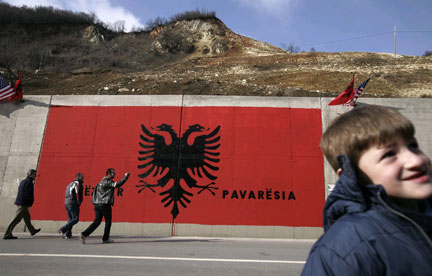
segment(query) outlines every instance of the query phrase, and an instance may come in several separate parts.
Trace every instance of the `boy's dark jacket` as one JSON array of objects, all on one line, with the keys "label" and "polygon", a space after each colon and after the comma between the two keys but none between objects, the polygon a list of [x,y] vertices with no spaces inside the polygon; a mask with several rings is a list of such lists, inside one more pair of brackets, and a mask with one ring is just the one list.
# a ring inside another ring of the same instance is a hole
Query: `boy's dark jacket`
[{"label": "boy's dark jacket", "polygon": [[17,195],[15,202],[15,205],[22,206],[30,207],[33,205],[34,201],[34,180],[30,177],[28,176],[20,182]]},{"label": "boy's dark jacket", "polygon": [[325,233],[313,246],[301,275],[411,275],[432,275],[432,218],[417,212],[406,212],[391,204],[389,199],[381,185],[369,185],[365,187],[358,185],[356,174],[347,156],[340,156],[338,159],[342,169],[342,173],[334,189],[328,197],[324,207],[324,227]]}]

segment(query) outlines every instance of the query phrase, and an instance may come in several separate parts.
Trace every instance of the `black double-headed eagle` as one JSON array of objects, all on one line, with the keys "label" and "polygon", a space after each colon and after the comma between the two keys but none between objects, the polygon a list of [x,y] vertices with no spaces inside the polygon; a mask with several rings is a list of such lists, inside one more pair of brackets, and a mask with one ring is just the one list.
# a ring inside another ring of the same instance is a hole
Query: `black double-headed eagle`
[{"label": "black double-headed eagle", "polygon": [[[204,191],[209,191],[213,196],[218,188],[214,186],[217,178],[214,174],[219,168],[215,164],[219,162],[219,152],[217,151],[220,146],[218,133],[221,126],[217,126],[213,131],[207,130],[199,124],[195,124],[188,127],[180,138],[170,125],[162,124],[156,127],[157,131],[167,132],[171,138],[168,144],[163,135],[151,132],[146,126],[141,124],[142,132],[139,143],[141,148],[138,159],[141,163],[136,167],[144,171],[138,175],[141,179],[142,185],[136,185],[140,188],[138,193],[147,188],[154,192],[157,192],[152,188],[157,187],[164,188],[173,179],[173,185],[160,193],[164,207],[172,206],[171,213],[175,219],[179,213],[178,203],[185,209],[190,202],[189,197],[193,196],[191,190],[195,188],[199,189],[198,194]],[[157,179],[157,183],[149,183],[145,180],[148,176]],[[194,139],[191,135],[195,132],[205,132],[211,132],[208,134],[197,135]],[[211,183],[199,185],[198,181],[204,181],[208,179]],[[189,144],[188,139],[194,142]]]}]

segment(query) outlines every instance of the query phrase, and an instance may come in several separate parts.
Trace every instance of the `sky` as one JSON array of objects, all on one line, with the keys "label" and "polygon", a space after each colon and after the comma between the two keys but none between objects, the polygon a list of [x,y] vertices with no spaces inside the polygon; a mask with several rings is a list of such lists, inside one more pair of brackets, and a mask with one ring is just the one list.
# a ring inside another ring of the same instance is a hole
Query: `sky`
[{"label": "sky", "polygon": [[[51,6],[57,8],[79,12],[95,13],[100,21],[111,24],[117,21],[124,21],[126,32],[133,27],[144,27],[146,23],[158,17],[167,19],[184,11],[203,10],[215,12],[217,17],[229,28],[236,33],[280,47],[291,45],[298,47],[301,51],[310,51],[312,47],[319,52],[348,52],[357,51],[364,52],[395,53],[404,55],[421,56],[427,50],[432,52],[432,0],[426,0],[155,0],[73,0],[34,0],[30,1],[20,0],[2,0],[14,6]],[[396,27],[396,40],[394,30]]]}]

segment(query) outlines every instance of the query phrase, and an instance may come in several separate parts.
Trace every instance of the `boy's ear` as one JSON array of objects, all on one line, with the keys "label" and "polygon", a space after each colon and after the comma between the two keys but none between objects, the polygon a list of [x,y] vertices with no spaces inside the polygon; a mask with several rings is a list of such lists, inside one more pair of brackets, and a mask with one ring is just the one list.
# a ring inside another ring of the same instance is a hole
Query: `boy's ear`
[{"label": "boy's ear", "polygon": [[340,177],[340,176],[342,173],[342,168],[339,168],[336,172],[338,177]]}]

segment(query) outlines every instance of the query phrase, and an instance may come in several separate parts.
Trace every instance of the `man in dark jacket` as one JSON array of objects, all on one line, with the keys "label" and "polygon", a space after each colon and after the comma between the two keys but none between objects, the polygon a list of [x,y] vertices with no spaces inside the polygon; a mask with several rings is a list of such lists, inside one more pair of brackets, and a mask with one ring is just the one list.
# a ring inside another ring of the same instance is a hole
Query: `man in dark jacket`
[{"label": "man in dark jacket", "polygon": [[94,204],[95,218],[93,222],[86,230],[81,233],[80,239],[83,244],[85,244],[85,240],[100,224],[102,220],[102,216],[105,220],[105,225],[103,237],[102,239],[103,243],[111,243],[114,241],[109,238],[111,225],[112,215],[112,205],[114,205],[114,194],[115,188],[121,187],[127,180],[130,174],[131,173],[126,173],[124,177],[118,182],[114,182],[113,179],[115,176],[115,171],[112,167],[106,170],[106,176],[97,184],[93,193],[92,204]]},{"label": "man in dark jacket", "polygon": [[432,173],[430,160],[419,148],[414,136],[415,131],[411,121],[395,110],[374,105],[354,109],[336,118],[326,130],[321,141],[321,148],[326,158],[339,177],[335,187],[328,197],[324,207],[324,234],[312,247],[302,275],[385,275],[391,276],[414,275],[430,275],[432,271]]},{"label": "man in dark jacket", "polygon": [[8,226],[6,231],[4,235],[4,239],[17,239],[17,237],[12,235],[12,232],[15,226],[23,219],[32,236],[39,232],[41,228],[35,229],[31,222],[31,219],[29,209],[33,205],[34,201],[34,181],[36,177],[36,170],[30,169],[27,174],[27,177],[20,182],[16,199],[15,204],[17,207],[17,211],[15,217]]},{"label": "man in dark jacket", "polygon": [[68,220],[66,224],[57,231],[61,234],[63,239],[70,239],[72,236],[72,229],[74,225],[78,223],[79,219],[80,206],[83,200],[83,183],[84,177],[82,173],[77,173],[73,182],[69,183],[66,188],[65,195],[65,206],[68,216]]}]

